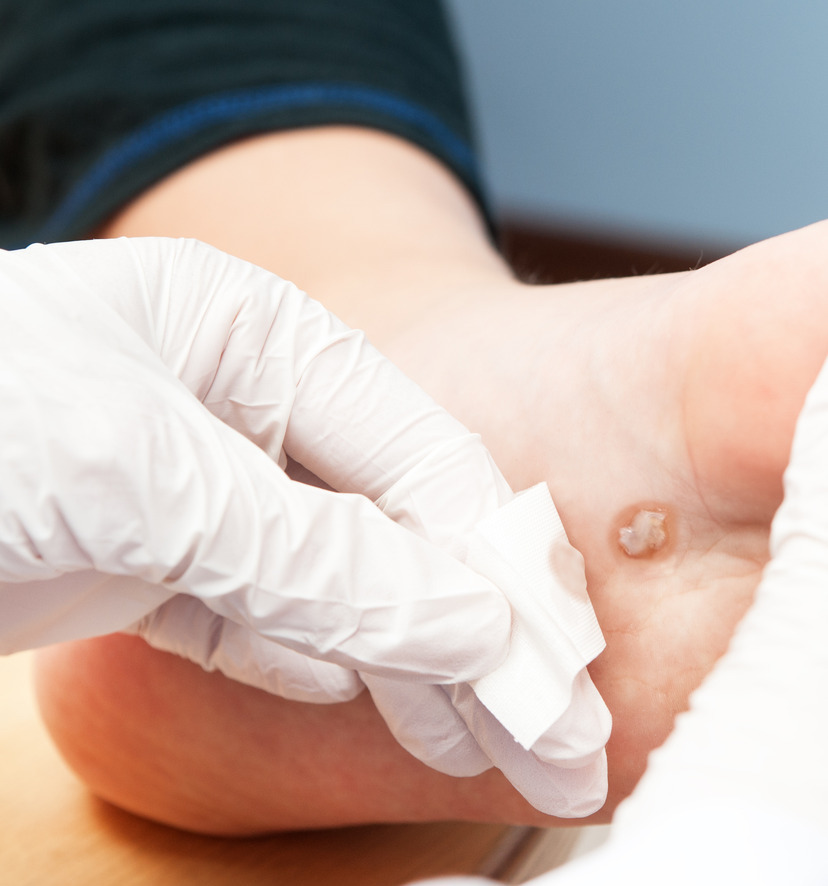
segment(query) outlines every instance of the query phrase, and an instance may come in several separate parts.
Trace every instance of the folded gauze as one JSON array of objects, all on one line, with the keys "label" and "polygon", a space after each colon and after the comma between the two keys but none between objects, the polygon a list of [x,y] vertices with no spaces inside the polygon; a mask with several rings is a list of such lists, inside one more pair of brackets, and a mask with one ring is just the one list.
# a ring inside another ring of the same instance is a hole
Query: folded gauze
[{"label": "folded gauze", "polygon": [[470,500],[452,495],[452,478],[474,470],[491,471],[494,465],[475,465],[485,451],[468,440],[449,443],[457,451],[427,459],[386,492],[376,504],[397,522],[443,546],[472,569],[490,579],[506,595],[512,610],[511,641],[507,657],[495,670],[474,682],[450,685],[416,684],[361,674],[377,706],[399,742],[415,756],[437,770],[456,776],[473,776],[495,765],[538,810],[562,817],[585,817],[604,804],[607,790],[606,744],[611,726],[611,716],[585,668],[605,646],[587,591],[582,557],[569,542],[545,483],[515,495],[503,485],[499,502]]}]

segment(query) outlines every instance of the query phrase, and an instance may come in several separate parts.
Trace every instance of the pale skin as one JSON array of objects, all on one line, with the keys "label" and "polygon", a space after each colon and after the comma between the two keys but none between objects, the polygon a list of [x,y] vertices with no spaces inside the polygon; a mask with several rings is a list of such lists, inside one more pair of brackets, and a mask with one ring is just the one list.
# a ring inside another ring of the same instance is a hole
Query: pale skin
[{"label": "pale skin", "polygon": [[[473,201],[447,170],[425,153],[391,136],[363,129],[332,127],[255,137],[215,152],[163,181],[110,220],[99,236],[194,236],[290,278],[353,326],[362,327],[381,350],[483,439],[515,489],[547,481],[571,541],[585,556],[589,591],[608,645],[590,671],[613,714],[609,802],[591,821],[605,821],[641,775],[649,751],[663,741],[690,694],[723,653],[734,626],[749,604],[767,554],[768,526],[778,504],[796,416],[828,350],[828,228],[823,223],[756,246],[702,269],[678,274],[534,287],[518,282],[488,240]],[[96,794],[139,814],[200,832],[238,834],[383,821],[454,819],[561,824],[532,810],[495,770],[473,779],[453,779],[429,770],[398,748],[365,694],[345,705],[313,706],[283,701],[151,649],[133,637],[115,636],[50,649],[39,654],[38,689],[44,717],[62,752]],[[618,545],[618,532],[641,506],[666,512],[668,543],[651,557],[629,558]]]}]

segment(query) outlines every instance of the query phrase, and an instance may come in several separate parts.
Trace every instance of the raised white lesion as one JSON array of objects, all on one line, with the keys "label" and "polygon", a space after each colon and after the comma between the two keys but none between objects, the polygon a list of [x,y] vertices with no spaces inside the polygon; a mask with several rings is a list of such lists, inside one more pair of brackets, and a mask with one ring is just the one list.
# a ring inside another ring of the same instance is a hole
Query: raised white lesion
[{"label": "raised white lesion", "polygon": [[667,540],[666,513],[658,510],[642,509],[636,512],[629,524],[621,528],[618,533],[618,542],[624,552],[631,557],[638,557],[647,556],[658,551],[663,547]]}]

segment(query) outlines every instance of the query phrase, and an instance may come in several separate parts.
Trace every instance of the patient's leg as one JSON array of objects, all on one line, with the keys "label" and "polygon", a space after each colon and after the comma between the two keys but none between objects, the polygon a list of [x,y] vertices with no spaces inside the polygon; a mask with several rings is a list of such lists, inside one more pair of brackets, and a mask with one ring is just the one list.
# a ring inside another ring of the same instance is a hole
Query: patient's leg
[{"label": "patient's leg", "polygon": [[[150,191],[103,233],[195,235],[293,278],[352,324],[367,328],[377,345],[486,440],[513,486],[547,480],[572,540],[586,556],[590,592],[609,645],[591,671],[614,716],[607,815],[640,777],[648,751],[663,741],[677,712],[720,654],[751,596],[766,557],[768,523],[777,501],[794,417],[828,347],[825,317],[824,229],[812,229],[691,274],[533,289],[516,285],[487,242],[473,208],[460,187],[434,161],[395,139],[369,132],[339,130],[264,137],[218,153]],[[146,648],[131,638],[115,637],[49,651],[41,661],[40,688],[44,711],[59,744],[94,790],[130,809],[186,827],[234,832],[361,821],[461,817],[521,821],[538,820],[494,772],[474,780],[447,779],[423,768],[395,746],[365,697],[343,707],[288,705]],[[641,503],[664,507],[669,520],[669,544],[653,558],[631,559],[617,545],[617,532]]]},{"label": "patient's leg", "polygon": [[327,706],[290,702],[212,674],[174,656],[154,651],[138,638],[119,635],[47,650],[38,657],[38,681],[43,712],[70,764],[97,794],[134,812],[189,829],[220,834],[245,834],[292,828],[313,828],[354,823],[461,819],[526,822],[541,820],[493,770],[473,779],[454,779],[427,768],[401,749],[384,726],[366,692],[350,703]]}]

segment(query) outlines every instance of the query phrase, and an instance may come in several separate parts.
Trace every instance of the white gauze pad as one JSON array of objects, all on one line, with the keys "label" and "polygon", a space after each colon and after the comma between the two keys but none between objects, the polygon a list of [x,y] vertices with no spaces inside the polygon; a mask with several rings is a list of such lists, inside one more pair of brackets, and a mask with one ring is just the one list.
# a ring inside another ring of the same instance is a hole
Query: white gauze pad
[{"label": "white gauze pad", "polygon": [[[576,699],[576,677],[606,646],[587,592],[582,556],[570,545],[546,484],[537,484],[482,520],[471,537],[465,561],[469,567],[491,579],[505,594],[513,610],[510,652],[501,667],[471,684],[476,696],[524,748],[528,749],[561,718]],[[589,705],[600,699],[586,672],[579,682],[590,681]]]}]

